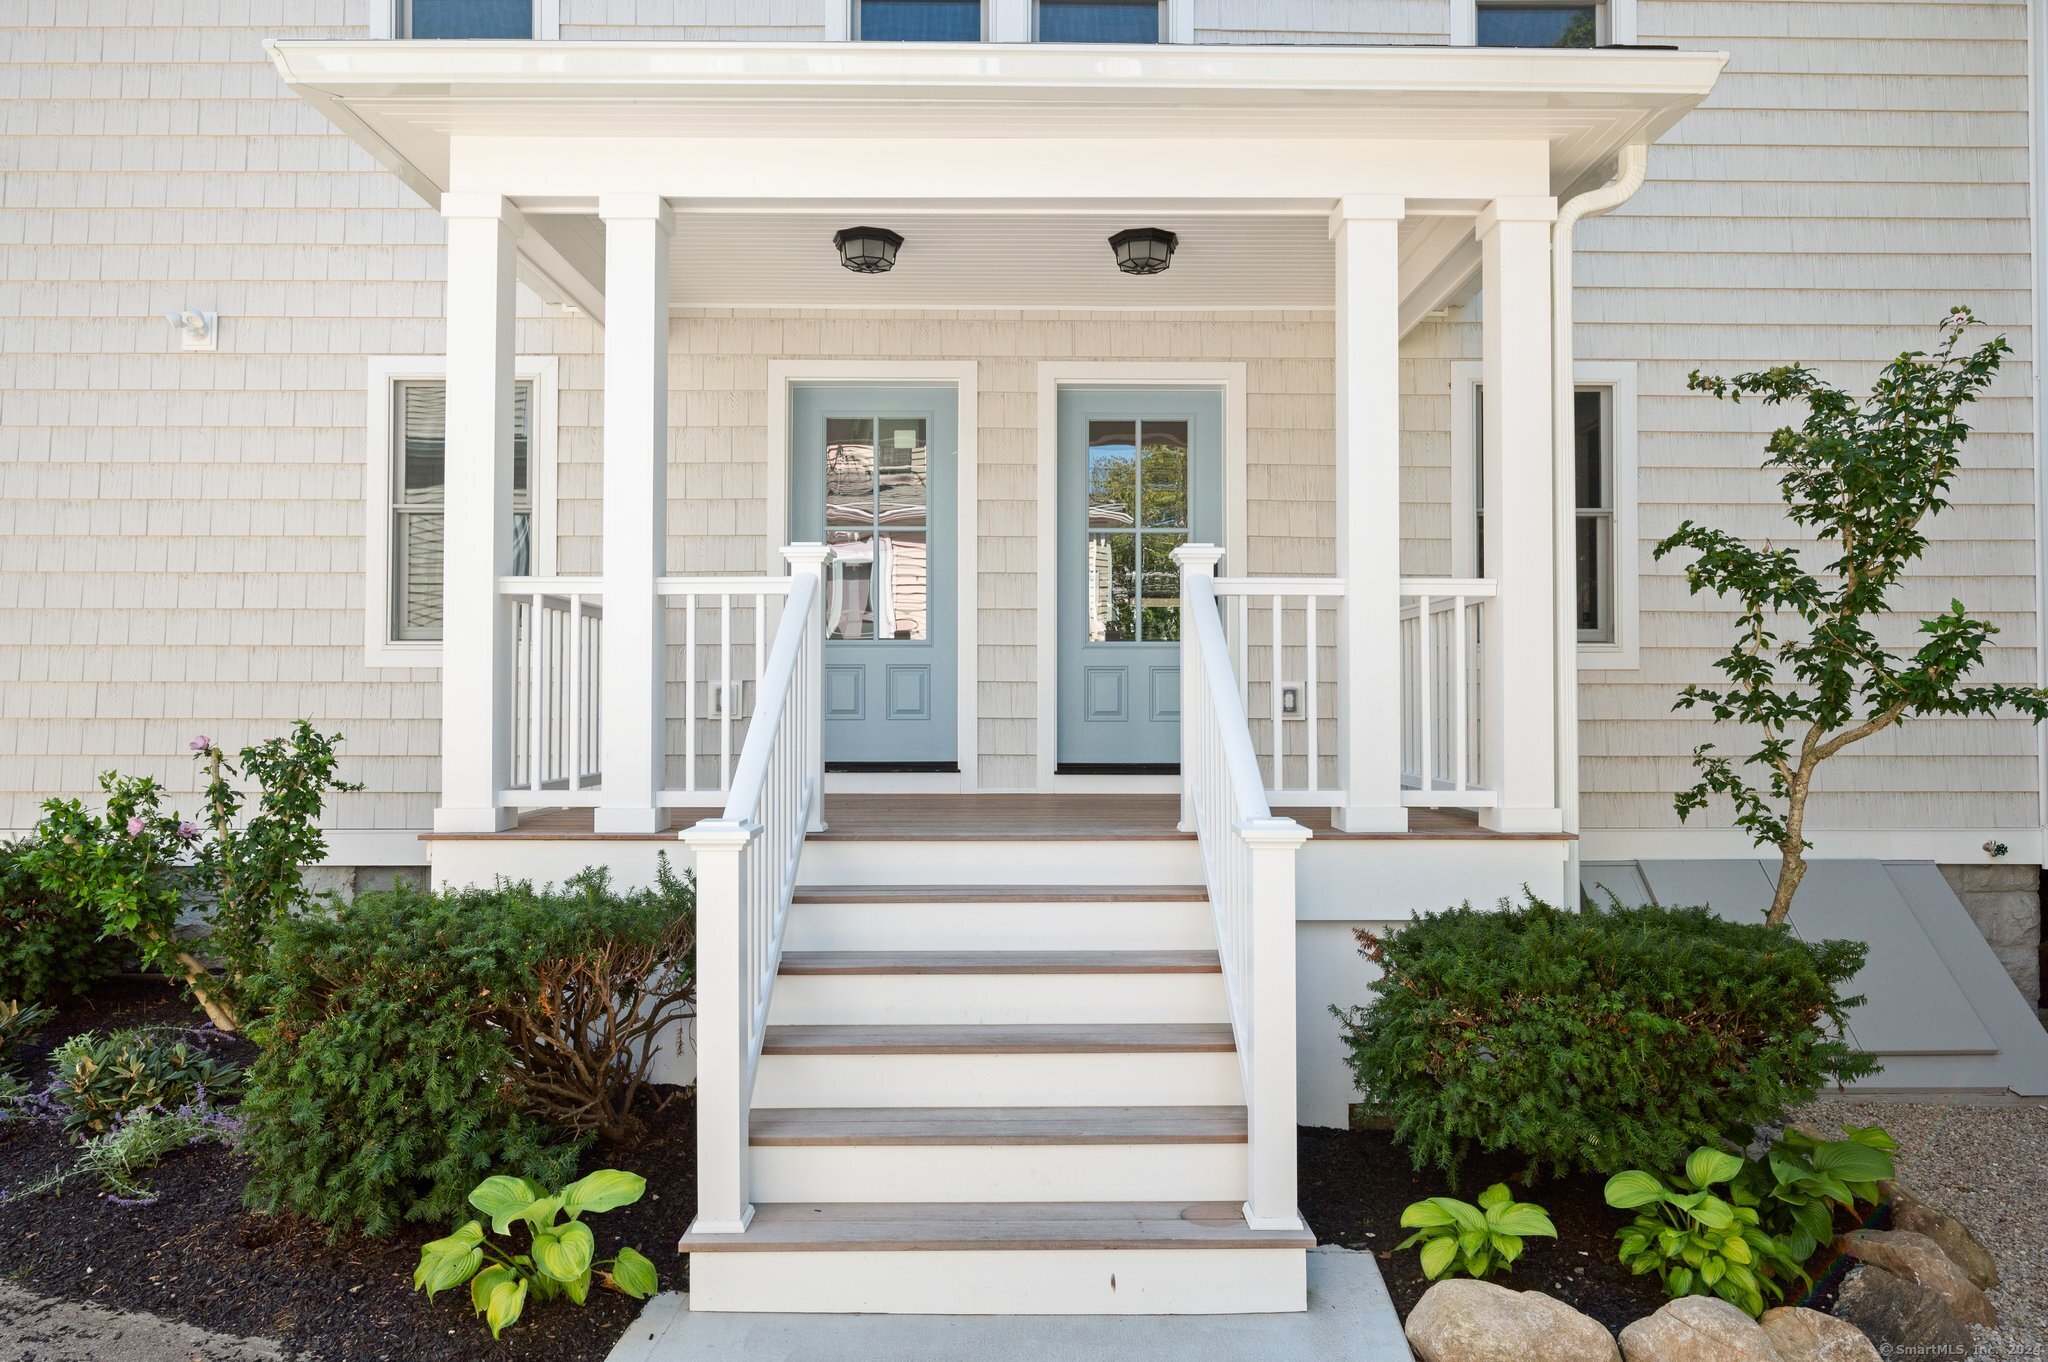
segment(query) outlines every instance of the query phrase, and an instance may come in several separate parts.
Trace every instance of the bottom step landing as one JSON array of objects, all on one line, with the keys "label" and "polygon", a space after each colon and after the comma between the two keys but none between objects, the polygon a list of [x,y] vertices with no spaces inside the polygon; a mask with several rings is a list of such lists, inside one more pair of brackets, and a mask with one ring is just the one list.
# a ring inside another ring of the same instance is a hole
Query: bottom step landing
[{"label": "bottom step landing", "polygon": [[1225,1202],[759,1204],[748,1230],[738,1235],[686,1233],[678,1248],[690,1254],[690,1303],[692,1311],[941,1314],[1222,1314],[1302,1311],[1307,1308],[1306,1253],[1315,1240],[1306,1229],[1275,1231],[1247,1227],[1240,1205]]}]

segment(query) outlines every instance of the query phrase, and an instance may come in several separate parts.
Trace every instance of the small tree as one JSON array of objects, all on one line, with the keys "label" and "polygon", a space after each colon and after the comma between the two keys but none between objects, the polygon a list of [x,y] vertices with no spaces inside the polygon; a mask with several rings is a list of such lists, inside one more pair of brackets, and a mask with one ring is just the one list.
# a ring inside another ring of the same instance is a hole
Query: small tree
[{"label": "small tree", "polygon": [[[1691,593],[1712,592],[1738,601],[1737,639],[1716,665],[1725,687],[1686,686],[1673,708],[1706,707],[1717,722],[1735,722],[1758,730],[1757,747],[1738,762],[1703,743],[1692,754],[1699,781],[1674,797],[1681,821],[1719,794],[1732,800],[1736,824],[1781,854],[1782,866],[1767,922],[1782,924],[1806,869],[1804,823],[1815,770],[1848,747],[1914,717],[2016,711],[2039,722],[2048,715],[2048,691],[2032,686],[1966,685],[1996,628],[1953,599],[1947,611],[1919,623],[1920,644],[1910,655],[1886,649],[1874,631],[1903,572],[1926,551],[1925,520],[1943,509],[1969,428],[1959,413],[1991,383],[2010,347],[2001,335],[1958,355],[1973,314],[1959,306],[1944,320],[1935,352],[1908,351],[1886,366],[1867,400],[1858,401],[1799,364],[1725,378],[1692,373],[1687,388],[1736,402],[1753,395],[1768,404],[1802,401],[1809,411],[1800,428],[1783,427],[1770,436],[1764,467],[1781,469],[1780,489],[1789,517],[1835,553],[1821,572],[1808,571],[1796,549],[1753,544],[1687,520],[1655,547],[1655,559],[1685,548],[1700,554],[1684,571]],[[1781,637],[1773,630],[1788,615],[1803,627],[1803,637]],[[1761,768],[1765,782],[1753,784],[1748,768]]]}]

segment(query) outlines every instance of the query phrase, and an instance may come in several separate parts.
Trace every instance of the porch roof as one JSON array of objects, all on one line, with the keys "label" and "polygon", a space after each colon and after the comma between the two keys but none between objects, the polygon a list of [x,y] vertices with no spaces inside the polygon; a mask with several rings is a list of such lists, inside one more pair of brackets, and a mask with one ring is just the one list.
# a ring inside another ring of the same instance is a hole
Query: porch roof
[{"label": "porch roof", "polygon": [[[597,192],[665,192],[686,212],[948,211],[984,214],[1163,212],[1324,216],[1345,192],[1405,195],[1404,323],[1440,301],[1477,264],[1470,219],[1495,195],[1560,195],[1601,174],[1621,145],[1655,140],[1711,92],[1726,54],[1628,48],[1585,51],[1413,47],[1097,46],[966,44],[331,41],[279,40],[266,45],[286,83],[433,205],[451,188],[507,193],[529,214],[522,274],[546,296],[603,315],[603,280],[594,212]],[[1238,292],[1277,300],[1321,289],[1321,262],[1314,280],[1236,279]],[[1276,231],[1244,224],[1247,245]],[[738,239],[761,240],[758,219]],[[833,304],[807,295],[774,302]],[[1202,306],[1200,294],[1167,305]]]}]

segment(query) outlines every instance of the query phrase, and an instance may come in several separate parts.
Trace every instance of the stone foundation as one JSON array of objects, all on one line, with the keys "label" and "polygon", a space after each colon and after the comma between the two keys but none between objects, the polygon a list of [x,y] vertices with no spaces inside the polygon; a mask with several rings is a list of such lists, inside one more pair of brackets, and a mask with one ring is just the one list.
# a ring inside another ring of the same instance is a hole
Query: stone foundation
[{"label": "stone foundation", "polygon": [[401,882],[423,890],[429,887],[428,868],[424,866],[343,866],[324,864],[306,868],[305,885],[316,896],[334,893],[344,902],[352,901],[356,894],[390,889]]},{"label": "stone foundation", "polygon": [[2025,864],[1939,865],[1940,871],[2030,1006],[2041,1006],[2041,868]]}]

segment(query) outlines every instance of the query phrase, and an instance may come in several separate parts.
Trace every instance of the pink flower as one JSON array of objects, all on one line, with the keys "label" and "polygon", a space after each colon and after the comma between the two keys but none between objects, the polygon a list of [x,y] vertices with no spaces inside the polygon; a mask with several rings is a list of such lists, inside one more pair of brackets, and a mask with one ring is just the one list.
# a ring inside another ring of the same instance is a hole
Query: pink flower
[{"label": "pink flower", "polygon": [[210,751],[212,747],[211,739],[207,736],[202,734],[194,738],[189,744],[190,751],[203,752]]},{"label": "pink flower", "polygon": [[139,816],[132,816],[127,820],[126,827],[127,833],[132,836],[142,835],[146,828],[145,818]]},{"label": "pink flower", "polygon": [[179,823],[175,834],[181,839],[188,841],[197,838],[200,834],[200,827],[194,822],[187,820]]}]

